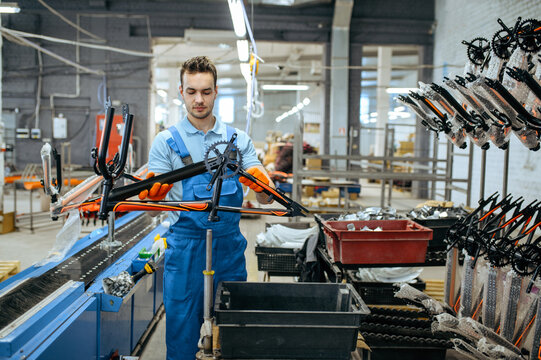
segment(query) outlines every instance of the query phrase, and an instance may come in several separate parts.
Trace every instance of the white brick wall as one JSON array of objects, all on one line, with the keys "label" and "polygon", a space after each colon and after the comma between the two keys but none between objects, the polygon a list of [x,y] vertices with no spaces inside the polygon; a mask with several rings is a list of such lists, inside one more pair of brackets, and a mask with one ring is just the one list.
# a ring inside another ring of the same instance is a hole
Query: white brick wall
[{"label": "white brick wall", "polygon": [[[524,19],[531,18],[541,19],[541,1],[537,0],[436,0],[436,17],[437,25],[435,31],[434,62],[436,66],[448,65],[434,69],[434,82],[441,83],[444,74],[462,74],[463,66],[467,60],[466,51],[466,46],[461,44],[462,40],[471,40],[476,37],[481,36],[491,40],[495,32],[501,29],[496,19],[501,18],[509,28],[513,26],[518,16]],[[517,196],[524,196],[527,201],[541,199],[541,151],[533,152],[526,149],[516,138],[515,134],[511,135],[508,192]],[[497,191],[502,192],[504,151],[496,148],[492,144],[487,154],[487,162],[485,188],[485,196]],[[475,146],[472,180],[472,206],[476,205],[479,198],[481,150]],[[454,177],[467,177],[467,157],[456,157],[453,169]],[[459,203],[465,203],[467,195],[453,191],[452,200]],[[442,134],[439,140],[443,140]]]}]

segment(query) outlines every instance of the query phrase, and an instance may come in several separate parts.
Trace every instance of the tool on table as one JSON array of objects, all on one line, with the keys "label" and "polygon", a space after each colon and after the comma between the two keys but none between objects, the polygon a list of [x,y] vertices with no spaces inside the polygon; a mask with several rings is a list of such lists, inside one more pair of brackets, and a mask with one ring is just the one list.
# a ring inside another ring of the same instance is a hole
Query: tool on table
[{"label": "tool on table", "polygon": [[104,291],[107,294],[119,297],[124,297],[135,285],[143,276],[154,273],[156,270],[156,266],[154,262],[150,261],[149,260],[139,272],[132,276],[126,271],[121,272],[119,275],[112,277],[107,277],[102,280],[102,283]]}]

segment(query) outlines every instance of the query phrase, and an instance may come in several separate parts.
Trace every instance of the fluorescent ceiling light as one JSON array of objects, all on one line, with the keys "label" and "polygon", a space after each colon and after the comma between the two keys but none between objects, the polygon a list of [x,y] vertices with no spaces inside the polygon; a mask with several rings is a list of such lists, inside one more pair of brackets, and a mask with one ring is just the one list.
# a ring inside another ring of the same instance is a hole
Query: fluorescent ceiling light
[{"label": "fluorescent ceiling light", "polygon": [[240,62],[246,62],[248,61],[250,56],[248,40],[237,40],[237,45],[238,57]]},{"label": "fluorescent ceiling light", "polygon": [[241,72],[245,80],[248,84],[251,82],[251,77],[252,75],[250,69],[250,64],[248,63],[241,63],[240,66]]},{"label": "fluorescent ceiling light", "polygon": [[167,91],[166,91],[163,89],[159,89],[158,88],[157,93],[160,97],[165,98],[167,97]]},{"label": "fluorescent ceiling light", "polygon": [[295,85],[277,84],[275,85],[269,84],[265,85],[261,85],[263,90],[276,91],[304,91],[309,89],[309,85]]},{"label": "fluorescent ceiling light", "polygon": [[228,0],[228,3],[234,28],[234,31],[238,38],[243,38],[246,34],[246,26],[244,20],[244,11],[243,7],[242,0]]},{"label": "fluorescent ceiling light", "polygon": [[386,91],[389,94],[399,94],[408,93],[409,91],[413,91],[418,89],[416,88],[387,88]]},{"label": "fluorescent ceiling light", "polygon": [[177,98],[176,98],[172,101],[175,105],[179,106],[183,105],[182,104],[181,100],[180,100]]},{"label": "fluorescent ceiling light", "polygon": [[19,13],[21,9],[20,8],[16,2],[2,2],[4,3],[0,3],[0,13]]}]

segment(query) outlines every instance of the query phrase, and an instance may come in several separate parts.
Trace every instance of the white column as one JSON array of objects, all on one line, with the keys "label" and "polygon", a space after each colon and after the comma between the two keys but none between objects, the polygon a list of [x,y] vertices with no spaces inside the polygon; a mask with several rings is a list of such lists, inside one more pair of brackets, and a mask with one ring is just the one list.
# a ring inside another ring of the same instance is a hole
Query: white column
[{"label": "white column", "polygon": [[179,115],[180,111],[179,106],[174,103],[172,99],[177,99],[179,96],[179,72],[176,68],[168,70],[170,72],[169,76],[168,99],[167,97],[169,114],[168,119],[168,123],[166,127],[176,124],[179,120]]},{"label": "white column", "polygon": [[[383,47],[378,47],[377,76],[377,121],[376,125],[378,129],[383,129],[388,122],[389,100],[389,96],[386,92],[386,89],[390,86],[391,74],[391,65],[392,49],[389,47]],[[375,156],[384,156],[384,131],[381,130],[376,131],[375,148]]]}]

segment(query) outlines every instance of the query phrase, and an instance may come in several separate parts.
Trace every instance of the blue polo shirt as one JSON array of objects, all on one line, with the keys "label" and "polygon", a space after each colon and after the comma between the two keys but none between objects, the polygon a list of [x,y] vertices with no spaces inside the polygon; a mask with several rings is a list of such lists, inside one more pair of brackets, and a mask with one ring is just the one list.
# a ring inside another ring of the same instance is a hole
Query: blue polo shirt
[{"label": "blue polo shirt", "polygon": [[[217,118],[214,127],[206,133],[195,128],[186,117],[175,125],[178,130],[191,156],[194,163],[204,160],[204,154],[211,145],[219,141],[228,141],[226,124],[221,121]],[[184,165],[179,155],[173,151],[167,143],[167,139],[172,137],[171,133],[166,130],[157,134],[150,149],[149,158],[149,171],[159,174],[182,168]],[[237,146],[242,155],[242,168],[247,169],[256,165],[262,165],[258,159],[251,139],[245,132],[235,128],[237,135]],[[167,200],[182,200],[182,182],[176,182],[166,197]],[[173,224],[178,218],[178,212],[170,212],[169,220]]]}]

